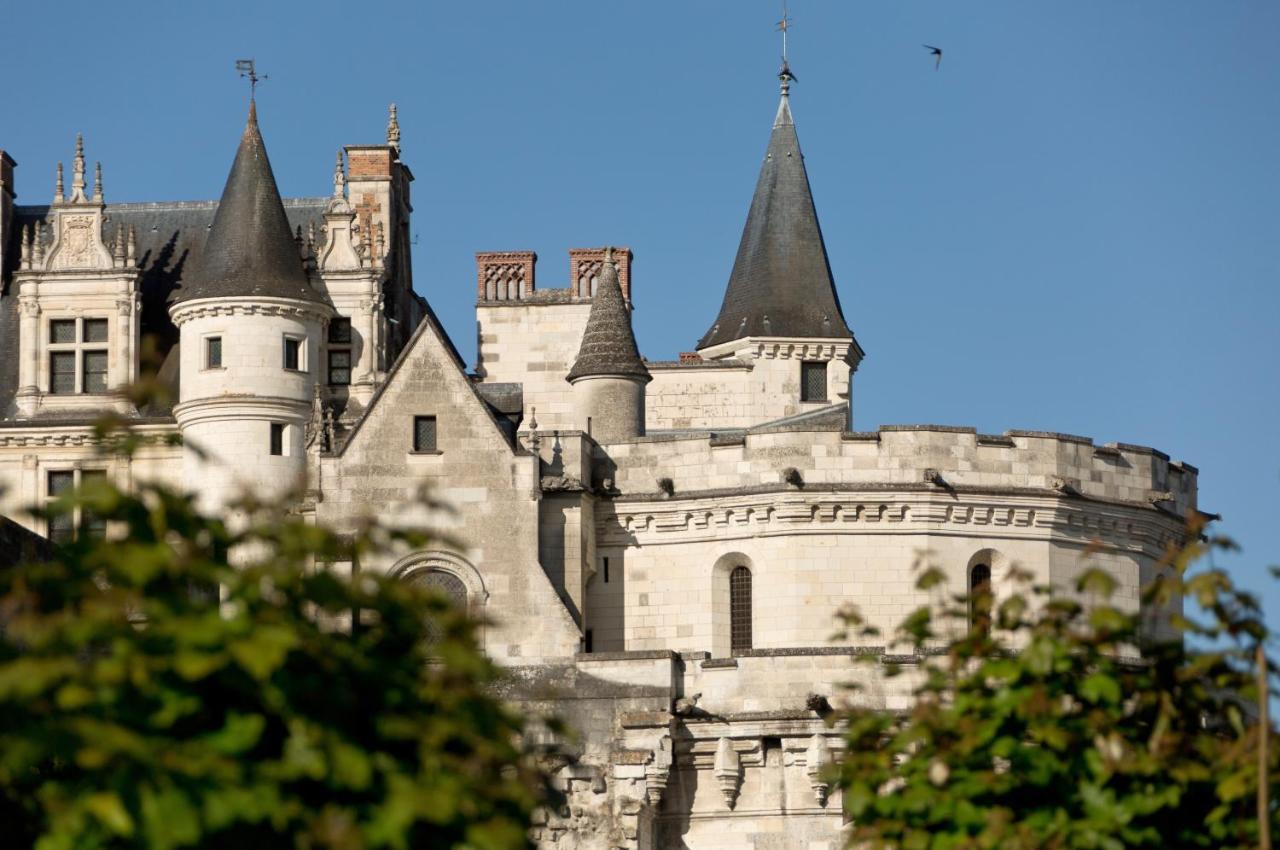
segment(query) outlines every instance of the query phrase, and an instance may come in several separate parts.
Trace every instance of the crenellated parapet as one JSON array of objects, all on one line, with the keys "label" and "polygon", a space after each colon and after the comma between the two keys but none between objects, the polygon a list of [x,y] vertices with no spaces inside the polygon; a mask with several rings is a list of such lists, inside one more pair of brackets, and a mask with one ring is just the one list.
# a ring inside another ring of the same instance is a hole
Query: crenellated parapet
[{"label": "crenellated parapet", "polygon": [[1012,430],[1002,435],[984,435],[971,428],[927,425],[885,426],[874,432],[790,430],[785,426],[724,432],[681,432],[648,436],[600,450],[601,461],[621,501],[662,498],[657,479],[671,479],[674,498],[682,501],[784,491],[821,492],[863,488],[872,491],[935,494],[957,499],[968,494],[1062,495],[1140,507],[1179,517],[1196,508],[1196,469],[1152,448],[1122,443],[1095,444],[1090,438],[1047,432]]}]

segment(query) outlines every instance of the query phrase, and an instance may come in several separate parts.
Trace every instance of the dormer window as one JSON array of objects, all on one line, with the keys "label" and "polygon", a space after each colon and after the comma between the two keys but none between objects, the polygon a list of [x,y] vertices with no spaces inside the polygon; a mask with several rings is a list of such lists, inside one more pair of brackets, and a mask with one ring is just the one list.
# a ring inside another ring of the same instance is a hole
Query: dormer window
[{"label": "dormer window", "polygon": [[60,395],[106,393],[108,386],[108,353],[106,347],[109,331],[108,320],[103,318],[52,319],[49,324],[49,393]]}]

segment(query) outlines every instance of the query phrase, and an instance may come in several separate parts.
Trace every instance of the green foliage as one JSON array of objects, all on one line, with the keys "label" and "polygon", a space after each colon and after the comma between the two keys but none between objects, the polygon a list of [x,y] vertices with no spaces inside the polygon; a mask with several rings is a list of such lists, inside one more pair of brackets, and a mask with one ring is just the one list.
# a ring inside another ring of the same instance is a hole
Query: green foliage
[{"label": "green foliage", "polygon": [[[1193,527],[1186,547],[1164,559],[1159,580],[1144,592],[1143,602],[1170,611],[1176,631],[1152,634],[1151,622],[1114,597],[1115,579],[1101,569],[1083,572],[1073,595],[1031,586],[1029,575],[1015,570],[994,607],[991,630],[969,627],[971,606],[993,603],[956,596],[912,614],[897,637],[923,658],[919,665],[904,665],[898,673],[914,677],[915,706],[903,714],[856,708],[845,713],[847,752],[836,770],[850,820],[849,846],[867,850],[1030,850],[1034,848],[1105,850],[1257,847],[1258,725],[1254,710],[1260,697],[1254,653],[1268,638],[1257,599],[1236,588],[1221,569],[1190,569],[1209,547],[1230,545],[1225,540],[1204,540]],[[1271,730],[1267,784],[1274,788],[1280,763]],[[1190,598],[1202,615],[1182,615],[1182,600]],[[926,571],[922,584],[935,588],[935,573]]]},{"label": "green foliage", "polygon": [[66,512],[78,506],[112,522],[110,541],[81,540],[64,548],[57,559],[0,575],[0,845],[51,850],[206,848],[524,848],[530,813],[548,794],[545,779],[521,745],[522,720],[488,692],[497,673],[477,647],[471,623],[439,596],[368,572],[346,577],[323,565],[424,545],[424,537],[372,524],[346,538],[262,506],[243,504],[235,527],[199,512],[189,499],[158,486],[140,485],[129,495],[96,480],[51,509]]}]

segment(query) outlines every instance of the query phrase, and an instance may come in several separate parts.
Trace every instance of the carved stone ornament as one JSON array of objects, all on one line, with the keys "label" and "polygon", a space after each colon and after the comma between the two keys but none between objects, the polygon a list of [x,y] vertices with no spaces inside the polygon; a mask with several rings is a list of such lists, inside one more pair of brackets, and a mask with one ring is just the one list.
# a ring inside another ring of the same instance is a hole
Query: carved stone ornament
[{"label": "carved stone ornament", "polygon": [[646,796],[648,802],[652,807],[657,807],[667,786],[672,763],[672,744],[670,736],[664,736],[659,744],[659,748],[654,751],[652,760],[646,765],[645,774]]},{"label": "carved stone ornament", "polygon": [[825,736],[821,734],[813,734],[806,752],[806,773],[817,802],[819,806],[826,806],[830,786],[825,777],[825,770],[831,759],[829,747]]},{"label": "carved stone ornament", "polygon": [[740,759],[729,738],[721,737],[718,741],[713,767],[713,774],[724,798],[726,805],[730,810],[734,809],[741,784],[741,772]]}]

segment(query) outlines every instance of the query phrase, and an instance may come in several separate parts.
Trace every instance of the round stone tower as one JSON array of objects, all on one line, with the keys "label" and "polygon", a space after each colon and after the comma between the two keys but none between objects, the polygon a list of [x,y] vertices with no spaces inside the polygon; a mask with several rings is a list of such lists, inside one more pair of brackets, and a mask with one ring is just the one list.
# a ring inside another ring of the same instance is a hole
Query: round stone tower
[{"label": "round stone tower", "polygon": [[184,483],[206,509],[217,509],[246,492],[270,501],[305,487],[306,461],[303,436],[319,368],[320,340],[333,311],[309,283],[282,204],[257,121],[255,105],[251,102],[248,121],[206,241],[191,276],[184,283],[169,311],[180,332],[180,392],[174,414],[184,440]]},{"label": "round stone tower", "polygon": [[630,309],[621,291],[617,268],[610,248],[607,249],[578,355],[566,379],[572,386],[579,427],[601,443],[624,441],[645,434],[645,386],[653,379],[638,352],[630,319]]}]

